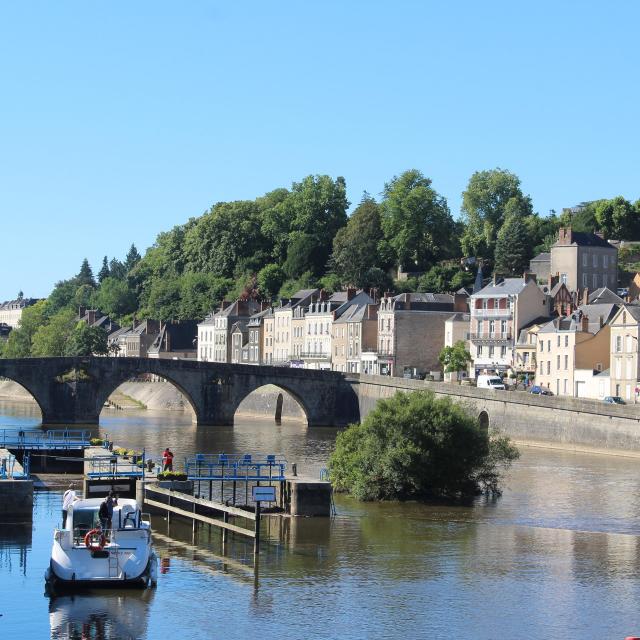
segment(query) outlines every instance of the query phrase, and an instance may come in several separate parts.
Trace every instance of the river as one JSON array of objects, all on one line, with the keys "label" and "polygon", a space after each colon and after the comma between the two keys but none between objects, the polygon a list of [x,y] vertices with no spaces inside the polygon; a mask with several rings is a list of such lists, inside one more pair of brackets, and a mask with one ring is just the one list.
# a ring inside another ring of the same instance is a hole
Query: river
[{"label": "river", "polygon": [[[257,576],[249,566],[250,550],[243,542],[233,542],[228,564],[220,560],[219,535],[204,528],[198,533],[198,547],[192,547],[190,526],[170,525],[157,515],[153,521],[161,570],[156,590],[94,593],[49,599],[44,593],[43,573],[48,563],[52,528],[58,523],[62,497],[58,491],[37,492],[32,524],[0,523],[0,637],[117,639],[138,638],[375,638],[494,639],[619,638],[640,633],[638,562],[640,523],[640,479],[637,459],[581,454],[525,447],[510,474],[501,500],[478,499],[472,506],[430,506],[418,504],[362,504],[343,496],[336,496],[337,515],[331,519],[300,519],[269,525]],[[197,451],[239,453],[282,453],[304,473],[316,476],[325,464],[337,431],[333,429],[309,429],[297,422],[241,421],[234,427],[196,429],[182,413],[105,413],[99,432],[130,448],[145,448],[153,456],[169,445],[180,458]],[[28,405],[0,403],[0,428],[15,425],[37,429],[38,417]]]}]

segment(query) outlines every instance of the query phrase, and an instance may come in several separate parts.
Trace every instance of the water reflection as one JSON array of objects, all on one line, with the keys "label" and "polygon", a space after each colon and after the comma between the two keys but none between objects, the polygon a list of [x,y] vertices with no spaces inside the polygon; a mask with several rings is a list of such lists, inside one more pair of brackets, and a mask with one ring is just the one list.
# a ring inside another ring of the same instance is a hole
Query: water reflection
[{"label": "water reflection", "polygon": [[147,632],[148,616],[155,592],[154,588],[141,591],[131,590],[126,591],[77,594],[52,598],[49,605],[49,618],[51,630],[51,640],[120,640],[145,637]]}]

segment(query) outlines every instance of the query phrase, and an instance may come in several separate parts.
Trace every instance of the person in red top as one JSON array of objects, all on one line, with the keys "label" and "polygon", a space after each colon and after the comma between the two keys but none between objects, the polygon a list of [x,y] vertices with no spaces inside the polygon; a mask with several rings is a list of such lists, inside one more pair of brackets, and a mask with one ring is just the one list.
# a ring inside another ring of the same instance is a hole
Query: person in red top
[{"label": "person in red top", "polygon": [[163,471],[173,471],[172,467],[174,454],[172,453],[168,447],[164,451],[162,456],[163,466]]}]

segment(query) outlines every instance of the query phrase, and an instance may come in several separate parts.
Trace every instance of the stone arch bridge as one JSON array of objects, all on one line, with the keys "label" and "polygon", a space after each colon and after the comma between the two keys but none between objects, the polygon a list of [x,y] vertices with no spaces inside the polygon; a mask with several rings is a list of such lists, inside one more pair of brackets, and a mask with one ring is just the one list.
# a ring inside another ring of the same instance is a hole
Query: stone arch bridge
[{"label": "stone arch bridge", "polygon": [[198,425],[232,425],[236,409],[245,397],[263,385],[272,384],[291,394],[304,409],[309,426],[340,425],[359,420],[358,395],[340,372],[245,365],[210,363],[182,360],[98,357],[0,359],[0,376],[18,383],[31,393],[41,410],[43,425],[97,425],[100,413],[109,395],[124,382],[142,374],[155,374],[174,384],[190,403]]}]

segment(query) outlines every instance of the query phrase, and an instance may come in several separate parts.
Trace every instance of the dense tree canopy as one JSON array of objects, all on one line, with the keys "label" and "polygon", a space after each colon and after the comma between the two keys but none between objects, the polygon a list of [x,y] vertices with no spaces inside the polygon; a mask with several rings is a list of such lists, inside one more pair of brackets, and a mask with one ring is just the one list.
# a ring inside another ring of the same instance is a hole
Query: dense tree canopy
[{"label": "dense tree canopy", "polygon": [[499,495],[502,471],[519,455],[507,438],[489,434],[481,428],[477,419],[470,416],[462,406],[447,399],[436,399],[434,393],[427,391],[417,391],[412,393],[398,393],[391,399],[379,401],[374,409],[362,423],[351,425],[337,437],[335,449],[329,463],[331,480],[336,490],[345,491],[362,500],[406,499],[438,497],[457,498],[474,495],[485,490]]},{"label": "dense tree canopy", "polygon": [[516,213],[510,213],[498,234],[495,250],[495,270],[498,274],[512,277],[521,275],[527,270],[532,253],[532,244],[529,237],[527,226],[521,216]]},{"label": "dense tree canopy", "polygon": [[611,200],[601,200],[595,206],[595,220],[607,239],[615,239],[636,240],[640,240],[640,211],[621,195]]},{"label": "dense tree canopy", "polygon": [[419,271],[427,269],[438,261],[451,255],[455,239],[455,225],[445,199],[432,188],[430,179],[425,177],[420,171],[411,170],[405,172],[385,185],[381,208],[383,229],[388,243],[393,250],[395,260],[407,271]]},{"label": "dense tree canopy", "polygon": [[499,169],[475,172],[470,179],[467,188],[463,193],[462,212],[466,220],[466,227],[462,240],[462,247],[464,255],[491,258],[499,230],[505,221],[508,206],[512,214],[516,209],[521,216],[530,215],[533,211],[530,197],[523,194],[520,187],[520,180],[514,173]]}]

